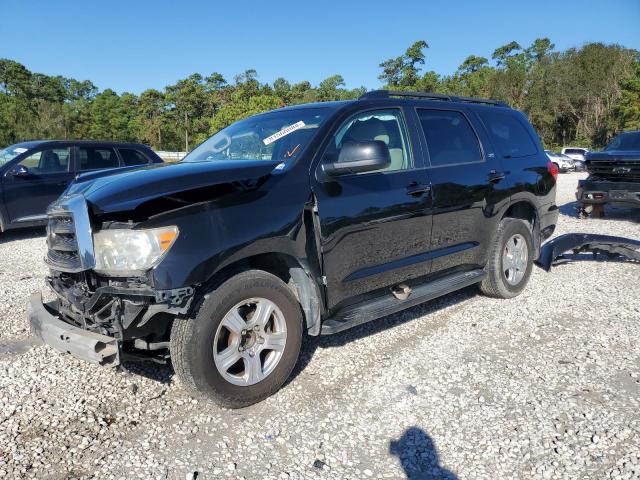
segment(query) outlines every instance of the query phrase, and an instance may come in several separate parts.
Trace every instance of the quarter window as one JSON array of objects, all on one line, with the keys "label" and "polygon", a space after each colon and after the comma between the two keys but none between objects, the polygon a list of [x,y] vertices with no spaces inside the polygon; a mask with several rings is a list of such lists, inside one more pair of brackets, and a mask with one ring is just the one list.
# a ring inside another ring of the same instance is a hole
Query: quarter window
[{"label": "quarter window", "polygon": [[88,147],[82,146],[78,148],[79,170],[81,171],[112,168],[120,167],[119,161],[114,149],[101,147]]},{"label": "quarter window", "polygon": [[[327,157],[333,161],[337,161],[340,150],[346,142],[358,142],[379,140],[385,143],[388,147],[391,159],[391,165],[377,172],[388,172],[408,169],[413,167],[408,145],[408,140],[405,126],[399,110],[395,109],[369,111],[360,113],[351,118],[340,127],[329,147]],[[367,174],[372,172],[361,173]]]},{"label": "quarter window", "polygon": [[56,148],[39,151],[22,160],[19,164],[27,168],[29,172],[36,175],[56,173],[63,173],[69,171],[70,151],[70,147],[66,147],[64,148]]},{"label": "quarter window", "polygon": [[149,163],[149,160],[145,157],[143,153],[134,149],[119,149],[119,152],[123,160],[125,166],[131,166],[147,164]]},{"label": "quarter window", "polygon": [[513,113],[502,111],[496,109],[492,111],[483,111],[478,113],[480,117],[489,130],[496,145],[505,157],[517,158],[537,154],[537,147],[527,130],[524,126]]},{"label": "quarter window", "polygon": [[418,109],[417,112],[427,143],[431,165],[436,166],[471,163],[482,161],[482,154],[478,140],[470,124],[463,114],[457,111],[441,110]]}]

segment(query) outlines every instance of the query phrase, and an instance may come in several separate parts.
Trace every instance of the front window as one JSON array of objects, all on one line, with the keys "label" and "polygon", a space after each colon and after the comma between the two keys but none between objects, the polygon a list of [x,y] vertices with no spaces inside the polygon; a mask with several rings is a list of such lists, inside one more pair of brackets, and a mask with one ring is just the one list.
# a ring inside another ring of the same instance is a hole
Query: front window
[{"label": "front window", "polygon": [[1,166],[9,162],[15,158],[19,155],[27,151],[29,149],[18,145],[12,145],[0,150],[0,166]]},{"label": "front window", "polygon": [[70,147],[62,147],[58,148],[54,148],[38,151],[23,159],[18,164],[28,169],[28,172],[35,175],[52,174],[68,172],[70,164]]},{"label": "front window", "polygon": [[605,147],[605,151],[610,151],[614,150],[621,151],[640,151],[640,132],[631,132],[627,133],[624,133],[617,136]]},{"label": "front window", "polygon": [[248,118],[235,123],[218,132],[195,149],[181,161],[186,162],[219,161],[229,160],[238,161],[256,160],[281,161],[285,162],[293,160],[299,156],[330,112],[328,108],[307,108],[276,111]]}]

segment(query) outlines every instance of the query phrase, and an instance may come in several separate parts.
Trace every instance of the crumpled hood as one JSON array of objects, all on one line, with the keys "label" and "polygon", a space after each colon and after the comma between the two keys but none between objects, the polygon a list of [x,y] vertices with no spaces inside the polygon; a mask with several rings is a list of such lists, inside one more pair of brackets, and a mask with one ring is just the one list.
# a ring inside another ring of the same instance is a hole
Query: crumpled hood
[{"label": "crumpled hood", "polygon": [[131,210],[148,200],[189,190],[236,181],[256,180],[271,173],[280,162],[267,160],[243,161],[182,162],[173,164],[157,164],[135,169],[117,170],[85,174],[78,177],[64,195],[81,194],[98,210],[105,213]]}]

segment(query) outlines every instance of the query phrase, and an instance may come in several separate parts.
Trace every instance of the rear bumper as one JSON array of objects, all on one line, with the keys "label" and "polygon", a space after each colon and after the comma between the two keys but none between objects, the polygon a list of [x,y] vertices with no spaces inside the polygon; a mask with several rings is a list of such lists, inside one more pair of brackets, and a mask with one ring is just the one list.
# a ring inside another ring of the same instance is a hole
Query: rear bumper
[{"label": "rear bumper", "polygon": [[595,204],[618,203],[640,206],[640,183],[630,182],[615,182],[591,180],[587,179],[579,182],[576,197],[578,201],[584,204]]},{"label": "rear bumper", "polygon": [[76,357],[87,361],[105,366],[116,366],[120,364],[118,342],[115,338],[93,332],[87,331],[63,321],[49,311],[55,311],[55,305],[51,304],[44,305],[41,293],[33,293],[30,298],[27,310],[32,332],[45,343],[64,353],[68,353]]}]

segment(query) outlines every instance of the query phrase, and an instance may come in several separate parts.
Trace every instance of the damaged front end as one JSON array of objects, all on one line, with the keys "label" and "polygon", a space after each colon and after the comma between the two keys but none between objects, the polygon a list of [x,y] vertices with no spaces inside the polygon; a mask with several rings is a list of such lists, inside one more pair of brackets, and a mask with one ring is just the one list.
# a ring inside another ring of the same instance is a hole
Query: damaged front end
[{"label": "damaged front end", "polygon": [[605,235],[582,233],[570,233],[555,238],[542,245],[539,258],[536,260],[536,264],[548,272],[554,264],[560,261],[568,259],[565,254],[570,251],[574,254],[578,254],[586,252],[599,253],[607,255],[607,257],[622,257],[632,261],[640,262],[640,241],[621,237]]},{"label": "damaged front end", "polygon": [[168,290],[154,288],[152,276],[143,274],[137,276],[120,278],[102,275],[93,270],[96,264],[93,248],[92,231],[86,202],[80,194],[63,199],[50,207],[47,237],[48,252],[45,260],[51,270],[46,282],[55,295],[55,300],[45,303],[39,293],[31,296],[29,307],[29,318],[34,334],[46,343],[63,352],[70,353],[85,360],[103,365],[117,365],[124,359],[150,360],[163,363],[168,360],[169,332],[172,320],[178,315],[187,314],[194,295],[194,288],[188,287]]}]

